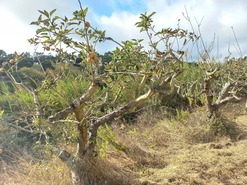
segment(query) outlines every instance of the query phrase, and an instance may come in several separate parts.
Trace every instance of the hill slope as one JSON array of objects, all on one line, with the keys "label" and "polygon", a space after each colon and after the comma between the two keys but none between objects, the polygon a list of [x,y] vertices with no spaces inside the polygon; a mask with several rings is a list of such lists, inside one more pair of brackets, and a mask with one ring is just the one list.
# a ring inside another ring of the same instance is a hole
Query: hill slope
[{"label": "hill slope", "polygon": [[[92,169],[95,173],[95,178],[99,179],[100,184],[113,185],[117,184],[166,185],[187,185],[243,185],[247,184],[247,156],[246,152],[247,144],[247,112],[241,107],[227,107],[223,112],[227,119],[222,121],[221,125],[217,127],[210,126],[205,122],[206,118],[204,108],[199,108],[191,114],[185,111],[175,118],[167,119],[165,113],[159,112],[147,112],[139,116],[136,123],[132,124],[123,124],[119,123],[113,124],[109,130],[102,128],[101,137],[98,142],[99,148],[99,156],[96,162],[92,164]],[[16,163],[7,164],[0,160],[0,184],[24,184],[28,185],[49,184],[57,184],[66,185],[70,184],[70,173],[66,167],[54,156],[49,160],[38,161],[23,154]],[[104,133],[108,136],[111,131],[114,137],[104,137]]]}]

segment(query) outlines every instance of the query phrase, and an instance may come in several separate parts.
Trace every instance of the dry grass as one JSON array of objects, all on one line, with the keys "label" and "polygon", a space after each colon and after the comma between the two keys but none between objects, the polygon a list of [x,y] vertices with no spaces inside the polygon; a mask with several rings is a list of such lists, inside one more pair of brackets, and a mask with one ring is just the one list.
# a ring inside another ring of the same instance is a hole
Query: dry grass
[{"label": "dry grass", "polygon": [[[229,106],[223,112],[228,119],[222,120],[219,134],[215,134],[215,128],[207,125],[206,122],[205,110],[200,108],[188,115],[186,114],[178,119],[174,119],[170,120],[165,118],[164,114],[156,112],[142,114],[137,120],[137,123],[129,125],[117,124],[112,125],[113,131],[117,138],[115,142],[126,147],[126,152],[117,151],[113,146],[107,146],[107,156],[99,158],[88,166],[93,173],[93,177],[102,185],[119,185],[123,184],[130,185],[134,184],[151,185],[164,185],[168,184],[197,185],[230,185],[234,184],[243,185],[247,184],[247,157],[246,153],[247,143],[246,135],[247,129],[247,114],[243,109]],[[0,160],[0,185],[22,184],[33,185],[43,184],[70,185],[70,173],[66,166],[62,163],[54,156],[48,161],[37,161],[27,157],[21,157],[17,162],[9,165]]]},{"label": "dry grass", "polygon": [[[223,109],[224,119],[218,119],[221,121],[220,126],[216,128],[206,122],[207,119],[204,108],[199,108],[188,116],[183,119],[177,120],[161,120],[159,115],[152,114],[152,117],[159,117],[153,122],[149,115],[142,115],[139,119],[140,124],[130,126],[120,130],[114,129],[118,133],[120,142],[124,143],[130,150],[129,157],[136,163],[132,171],[139,172],[139,184],[151,184],[155,185],[176,184],[200,184],[204,185],[219,184],[229,185],[236,184],[243,185],[247,184],[247,157],[246,153],[247,141],[244,136],[247,129],[247,115],[243,108],[239,108],[229,106]],[[231,111],[229,115],[225,110]]]},{"label": "dry grass", "polygon": [[68,184],[66,185],[71,185],[70,176],[70,172],[68,168],[55,156],[50,159],[45,161],[34,159],[27,155],[26,156],[16,155],[16,161],[12,161],[11,164],[8,164],[3,161],[0,161],[1,168],[0,172],[0,184],[9,185],[63,185]]},{"label": "dry grass", "polygon": [[184,147],[186,148],[180,148],[175,152],[173,156],[169,156],[168,165],[164,168],[160,169],[154,168],[147,169],[147,173],[142,176],[141,178],[143,182],[152,182],[155,184],[206,184],[210,185],[211,184],[243,184],[241,185],[247,184],[247,171],[246,167],[247,163],[246,150],[247,143],[242,141],[237,143],[226,142],[205,144],[200,144]]}]

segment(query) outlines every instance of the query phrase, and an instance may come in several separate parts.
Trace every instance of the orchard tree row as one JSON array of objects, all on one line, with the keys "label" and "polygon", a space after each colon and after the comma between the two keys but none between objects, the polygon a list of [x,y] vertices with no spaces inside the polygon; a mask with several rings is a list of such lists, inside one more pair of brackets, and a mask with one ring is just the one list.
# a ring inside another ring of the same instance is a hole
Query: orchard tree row
[{"label": "orchard tree row", "polygon": [[[18,65],[22,60],[27,61],[32,57],[25,55],[15,55],[13,59],[1,63],[1,70],[11,81],[15,88],[14,94],[8,94],[4,99],[0,99],[1,107],[4,111],[3,115],[13,114],[6,124],[31,134],[35,134],[45,138],[46,144],[55,139],[57,143],[51,146],[56,151],[60,150],[58,157],[71,169],[73,185],[96,184],[89,167],[90,162],[96,160],[98,129],[103,125],[108,124],[129,112],[138,110],[150,104],[159,104],[161,100],[168,106],[182,104],[171,94],[186,100],[188,106],[196,106],[199,100],[201,105],[207,107],[208,118],[212,123],[220,117],[219,109],[229,102],[237,102],[246,98],[247,92],[247,62],[243,59],[226,63],[209,58],[209,52],[208,47],[198,54],[199,58],[196,65],[188,65],[186,47],[203,41],[202,36],[181,28],[164,28],[160,30],[156,30],[152,19],[155,13],[144,13],[140,15],[140,20],[136,24],[140,31],[147,34],[149,48],[144,47],[143,40],[135,39],[119,42],[108,36],[106,31],[99,30],[88,22],[87,13],[89,8],[84,8],[79,0],[79,10],[75,11],[70,18],[55,16],[56,10],[48,11],[39,11],[40,15],[37,21],[31,23],[37,27],[36,35],[28,41],[35,46],[40,45],[47,51],[56,52],[56,57],[42,55],[37,57],[37,63],[39,67],[36,71],[34,76],[29,75],[19,76],[18,71]],[[96,50],[96,46],[102,42],[113,42],[118,45],[111,53],[107,53],[100,57]],[[61,149],[59,143],[68,142],[77,143],[77,148],[74,153]],[[55,59],[50,69],[44,67],[42,57],[47,57],[49,61]],[[128,154],[128,149],[115,144]],[[75,39],[70,35],[77,35],[80,40]],[[1,57],[9,56],[2,52]],[[107,57],[107,63],[101,60]],[[74,52],[68,53],[68,48]],[[186,18],[190,22],[188,14]]]}]

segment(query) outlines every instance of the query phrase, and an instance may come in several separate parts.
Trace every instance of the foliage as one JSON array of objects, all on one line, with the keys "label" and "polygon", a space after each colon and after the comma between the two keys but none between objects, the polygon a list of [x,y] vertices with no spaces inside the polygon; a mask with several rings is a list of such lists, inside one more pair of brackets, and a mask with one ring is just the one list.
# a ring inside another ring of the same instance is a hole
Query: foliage
[{"label": "foliage", "polygon": [[28,67],[32,67],[34,64],[34,60],[32,58],[26,57],[24,58],[18,62],[17,67],[18,68]]},{"label": "foliage", "polygon": [[14,74],[15,79],[17,79],[21,81],[24,81],[25,83],[25,84],[34,89],[38,88],[40,83],[45,79],[45,77],[44,73],[39,70],[33,69],[34,68],[23,67]]},{"label": "foliage", "polygon": [[117,137],[113,131],[111,127],[106,124],[105,124],[104,128],[102,125],[99,129],[98,134],[99,139],[103,140],[102,141],[98,143],[100,154],[102,157],[106,157],[107,155],[107,151],[109,150],[108,146],[110,145],[114,147],[117,151],[122,151],[126,153],[127,153],[127,150],[125,146],[117,142]]},{"label": "foliage", "polygon": [[240,134],[236,127],[235,126],[233,122],[223,117],[214,117],[210,120],[209,125],[209,130],[214,134],[212,135],[220,137],[224,136],[228,136],[233,140],[237,140]]},{"label": "foliage", "polygon": [[200,91],[201,90],[204,78],[203,70],[201,68],[197,63],[190,63],[186,62],[185,64],[184,62],[184,72],[175,80],[178,80],[174,83],[175,85],[175,86],[179,87],[178,91],[182,96],[191,97],[195,97]]}]

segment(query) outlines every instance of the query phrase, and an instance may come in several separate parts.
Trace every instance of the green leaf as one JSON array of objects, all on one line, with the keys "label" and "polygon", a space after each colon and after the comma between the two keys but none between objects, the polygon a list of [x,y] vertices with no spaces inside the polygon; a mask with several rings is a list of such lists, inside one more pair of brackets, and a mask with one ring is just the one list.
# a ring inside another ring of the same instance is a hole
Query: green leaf
[{"label": "green leaf", "polygon": [[42,28],[40,28],[36,30],[36,34],[39,34],[45,30]]},{"label": "green leaf", "polygon": [[83,13],[85,17],[88,11],[88,7],[84,9],[86,10],[83,11]]},{"label": "green leaf", "polygon": [[52,22],[56,22],[55,21],[60,18],[59,16],[55,16],[52,20]]},{"label": "green leaf", "polygon": [[68,22],[68,18],[65,16],[63,20],[64,22]]},{"label": "green leaf", "polygon": [[42,20],[42,15],[40,15],[38,19],[39,22],[43,21]]},{"label": "green leaf", "polygon": [[44,15],[48,18],[49,18],[49,14],[45,9],[44,11]]},{"label": "green leaf", "polygon": [[45,9],[44,11],[38,10],[40,13],[44,15],[48,18],[49,18],[49,14]]},{"label": "green leaf", "polygon": [[56,11],[56,9],[54,9],[50,12],[50,16],[52,16]]},{"label": "green leaf", "polygon": [[155,13],[156,15],[156,12],[152,12],[148,17],[151,18]]},{"label": "green leaf", "polygon": [[40,34],[43,36],[47,36],[49,34],[45,32],[44,32]]},{"label": "green leaf", "polygon": [[1,111],[0,112],[0,116],[1,118],[4,113],[4,110],[3,110]]},{"label": "green leaf", "polygon": [[40,10],[37,10],[42,14],[44,14],[44,12]]},{"label": "green leaf", "polygon": [[78,13],[79,16],[83,16],[84,13],[81,9]]},{"label": "green leaf", "polygon": [[39,23],[38,21],[33,21],[35,22],[31,22],[30,25],[37,25],[38,27]]},{"label": "green leaf", "polygon": [[50,43],[51,40],[48,38],[47,40],[43,41],[43,43]]},{"label": "green leaf", "polygon": [[183,46],[186,45],[187,41],[187,39],[185,39],[183,43]]},{"label": "green leaf", "polygon": [[145,31],[146,29],[145,28],[141,28],[140,31],[141,32]]},{"label": "green leaf", "polygon": [[68,24],[69,26],[73,25],[77,25],[77,23],[75,22],[69,22]]},{"label": "green leaf", "polygon": [[[44,38],[49,39],[51,38],[47,35],[45,35],[41,37]],[[43,35],[43,33],[41,34],[42,35]]]},{"label": "green leaf", "polygon": [[117,79],[117,76],[109,75],[109,76],[113,82],[114,81]]}]

